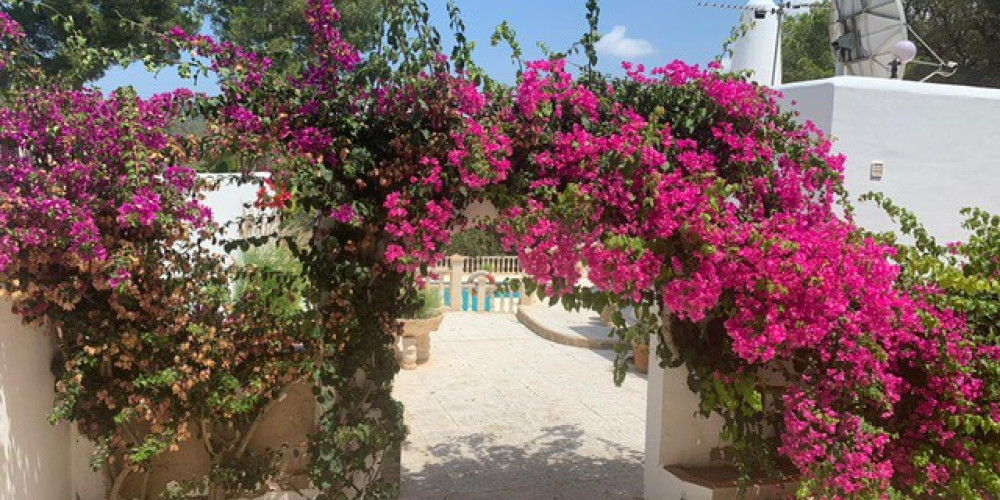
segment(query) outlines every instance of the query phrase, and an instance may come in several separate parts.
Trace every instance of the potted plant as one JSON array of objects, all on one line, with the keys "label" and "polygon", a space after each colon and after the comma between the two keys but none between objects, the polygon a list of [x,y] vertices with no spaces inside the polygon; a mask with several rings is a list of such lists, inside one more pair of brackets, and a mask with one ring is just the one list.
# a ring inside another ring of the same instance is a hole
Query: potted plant
[{"label": "potted plant", "polygon": [[630,340],[633,348],[633,358],[636,371],[642,373],[647,373],[649,364],[649,343],[651,334],[658,325],[655,315],[651,314],[641,314],[637,320],[637,322],[628,329],[629,334],[627,340]]},{"label": "potted plant", "polygon": [[430,333],[438,329],[443,319],[441,298],[436,290],[429,288],[424,288],[420,293],[422,302],[420,308],[408,317],[399,319],[401,326],[401,333],[397,347],[397,355],[402,369],[415,369],[418,364],[422,364],[429,360],[430,340]]},{"label": "potted plant", "polygon": [[647,373],[649,364],[649,348],[648,337],[644,342],[636,339],[633,340],[633,354],[636,371],[642,373]]}]

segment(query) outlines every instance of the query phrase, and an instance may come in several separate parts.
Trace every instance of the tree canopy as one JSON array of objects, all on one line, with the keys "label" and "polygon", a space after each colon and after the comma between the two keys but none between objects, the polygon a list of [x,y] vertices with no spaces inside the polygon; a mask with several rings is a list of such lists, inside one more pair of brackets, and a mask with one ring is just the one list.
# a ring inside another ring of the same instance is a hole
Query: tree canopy
[{"label": "tree canopy", "polygon": [[[953,60],[959,64],[957,73],[945,81],[949,83],[988,87],[1000,87],[1000,0],[969,1],[965,0],[910,0],[904,3],[908,22],[927,44],[945,60]],[[925,76],[930,69],[911,65],[908,71],[908,78]],[[929,59],[925,49],[921,47],[917,58]]]},{"label": "tree canopy", "polygon": [[[120,60],[134,60],[149,56],[160,60],[173,58],[178,54],[165,51],[157,37],[178,25],[188,32],[198,31],[204,16],[208,17],[213,29],[220,38],[265,54],[273,60],[276,68],[283,71],[294,69],[304,59],[310,36],[303,13],[306,0],[92,0],[84,2],[73,0],[27,0],[0,4],[0,9],[25,29],[27,45],[40,62],[39,67],[49,74],[67,78],[80,83],[100,78],[111,65]],[[384,3],[377,0],[343,0],[337,4],[341,14],[343,37],[363,52],[372,49],[380,38]],[[124,58],[87,58],[84,46],[123,51]]]},{"label": "tree canopy", "polygon": [[[303,13],[306,6],[306,0],[205,0],[205,5],[214,30],[220,38],[266,55],[273,60],[275,68],[283,71],[296,70],[304,59],[311,38],[309,28]],[[363,52],[372,49],[380,38],[384,2],[377,0],[344,0],[338,2],[343,38]]]},{"label": "tree canopy", "polygon": [[100,78],[113,62],[105,58],[84,57],[78,49],[83,45],[121,51],[136,59],[148,54],[159,57],[176,55],[166,51],[157,39],[158,33],[163,33],[176,26],[195,31],[198,26],[197,0],[30,0],[1,3],[0,9],[24,28],[26,45],[39,60],[39,66],[45,72],[79,82]]},{"label": "tree canopy", "polygon": [[789,83],[831,77],[834,73],[834,62],[829,43],[829,29],[831,10],[831,5],[828,1],[799,15],[786,17],[783,26],[784,35],[782,42],[782,63],[783,81]]}]

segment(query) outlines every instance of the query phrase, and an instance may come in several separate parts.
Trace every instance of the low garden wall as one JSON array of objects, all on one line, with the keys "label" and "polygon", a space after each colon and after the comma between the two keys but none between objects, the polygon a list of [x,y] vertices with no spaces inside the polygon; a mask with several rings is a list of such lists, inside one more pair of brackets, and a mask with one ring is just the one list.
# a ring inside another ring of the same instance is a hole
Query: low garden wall
[{"label": "low garden wall", "polygon": [[[0,304],[0,499],[7,500],[101,500],[106,492],[104,475],[89,468],[91,445],[64,423],[49,425],[48,420],[54,397],[52,372],[53,346],[43,329],[23,325],[20,318],[10,313],[10,303],[3,300]],[[250,451],[263,451],[288,445],[281,467],[286,484],[300,489],[308,486],[304,476],[304,443],[315,422],[315,402],[308,384],[301,383],[267,413],[248,445]],[[154,462],[148,475],[137,473],[130,476],[123,490],[127,498],[155,498],[167,485],[168,481],[180,478],[199,479],[208,472],[210,462],[200,440],[193,439],[184,443],[178,451],[165,454]],[[263,498],[279,498],[262,490]]]}]

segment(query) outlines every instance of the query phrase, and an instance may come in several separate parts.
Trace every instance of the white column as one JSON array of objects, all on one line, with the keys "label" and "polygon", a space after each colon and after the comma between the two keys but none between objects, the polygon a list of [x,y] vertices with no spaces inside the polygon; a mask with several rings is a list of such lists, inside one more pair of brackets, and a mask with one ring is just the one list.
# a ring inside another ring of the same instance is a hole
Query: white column
[{"label": "white column", "polygon": [[450,310],[455,311],[461,311],[462,305],[462,282],[464,275],[464,265],[466,257],[457,254],[450,257],[451,262],[450,289]]},{"label": "white column", "polygon": [[732,61],[730,67],[731,71],[752,70],[750,79],[763,85],[772,86],[781,85],[781,59],[779,39],[779,19],[775,12],[776,6],[772,0],[749,0],[741,18],[741,24],[749,26],[747,33],[735,41],[732,47]]},{"label": "white column", "polygon": [[477,281],[476,285],[478,305],[477,303],[477,313],[486,313],[486,305],[487,287],[485,281],[486,281],[485,277],[480,277]]},{"label": "white column", "polygon": [[650,363],[647,378],[648,384],[644,471],[644,497],[650,499],[684,498],[692,500],[710,500],[713,494],[706,488],[683,482],[663,468],[669,465],[684,465],[693,466],[710,464],[710,454],[712,449],[719,446],[719,435],[722,429],[722,418],[715,415],[707,419],[696,415],[700,398],[687,387],[687,371],[686,367],[662,369],[656,354],[659,337],[654,334],[650,340]]}]

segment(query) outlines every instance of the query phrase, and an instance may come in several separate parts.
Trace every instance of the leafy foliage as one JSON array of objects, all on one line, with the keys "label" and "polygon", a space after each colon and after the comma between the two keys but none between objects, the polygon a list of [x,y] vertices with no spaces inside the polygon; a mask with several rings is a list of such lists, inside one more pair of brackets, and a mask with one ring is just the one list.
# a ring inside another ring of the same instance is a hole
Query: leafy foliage
[{"label": "leafy foliage", "polygon": [[[907,20],[914,29],[943,59],[956,61],[959,65],[957,73],[949,78],[936,80],[949,83],[988,87],[1000,86],[1000,17],[1000,2],[993,0],[974,2],[955,0],[909,0],[904,3]],[[907,70],[907,78],[922,78],[931,69],[910,64]],[[918,55],[922,60],[933,61],[932,57]]]},{"label": "leafy foliage", "polygon": [[[291,73],[302,68],[310,43],[311,33],[305,18],[306,0],[204,0],[201,8],[208,13],[213,27],[220,38],[271,58],[275,69]],[[341,16],[341,32],[345,40],[363,52],[374,49],[380,38],[384,12],[382,0],[343,0],[336,3]]]},{"label": "leafy foliage", "polygon": [[441,314],[442,301],[438,291],[430,288],[425,288],[420,291],[419,296],[420,304],[419,308],[408,317],[416,319],[425,319],[435,317]]},{"label": "leafy foliage", "polygon": [[233,45],[175,32],[175,42],[209,56],[221,79],[222,95],[205,101],[212,134],[205,139],[214,153],[268,159],[273,191],[263,193],[258,203],[275,209],[282,220],[298,219],[306,237],[280,238],[300,263],[309,284],[305,294],[310,305],[309,320],[318,326],[314,344],[306,349],[322,361],[315,375],[320,426],[309,442],[312,482],[326,498],[387,493],[392,486],[378,482],[381,450],[398,447],[404,435],[401,406],[391,398],[391,381],[398,369],[393,348],[396,319],[416,313],[421,304],[412,272],[441,258],[453,224],[461,221],[461,212],[479,189],[503,179],[509,166],[506,142],[489,120],[494,116],[485,96],[468,80],[451,72],[423,3],[414,1],[389,3],[382,45],[364,59],[339,33],[340,16],[327,1],[309,1],[304,18],[313,36],[299,69],[272,68],[265,58],[249,54]]},{"label": "leafy foliage", "polygon": [[[793,468],[803,475],[801,497],[919,496],[931,483],[917,471],[926,466],[938,472],[936,490],[958,475],[964,449],[975,445],[970,434],[956,440],[939,425],[964,416],[979,402],[982,380],[971,371],[978,344],[968,337],[961,316],[898,280],[900,269],[888,261],[895,250],[866,236],[849,220],[842,183],[843,158],[831,155],[829,142],[811,125],[797,125],[789,114],[780,112],[772,91],[731,76],[675,62],[649,72],[626,65],[627,79],[604,78],[589,73],[577,79],[566,71],[564,60],[529,62],[515,94],[507,124],[516,162],[507,182],[525,196],[503,213],[505,244],[518,250],[522,265],[551,298],[569,307],[633,306],[639,312],[660,311],[659,352],[662,365],[687,369],[689,387],[701,396],[701,413],[722,415],[725,424],[722,438],[733,446],[744,480],[778,476]],[[583,266],[595,289],[577,286]],[[984,493],[981,482],[969,491]],[[992,427],[992,417],[977,421]],[[997,448],[986,444],[987,458]]]},{"label": "leafy foliage", "polygon": [[[802,474],[801,497],[901,498],[944,493],[973,498],[997,495],[997,364],[994,254],[1000,219],[978,211],[967,212],[972,241],[951,258],[904,212],[882,203],[916,239],[915,247],[893,246],[856,228],[844,201],[842,162],[819,131],[780,112],[773,92],[730,75],[677,62],[650,71],[626,65],[626,79],[596,74],[597,1],[587,1],[590,30],[580,44],[589,65],[575,77],[561,57],[527,63],[513,90],[488,79],[468,59],[472,48],[459,36],[454,61],[445,58],[425,5],[418,0],[388,2],[382,43],[365,58],[339,34],[339,15],[329,0],[308,0],[304,17],[312,35],[299,67],[274,69],[268,57],[175,28],[165,51],[193,49],[210,59],[222,93],[210,98],[181,91],[144,100],[125,90],[110,96],[35,80],[29,59],[17,56],[26,35],[3,14],[1,70],[16,75],[0,110],[0,228],[0,279],[23,318],[51,324],[64,355],[54,419],[74,420],[100,446],[95,459],[115,476],[108,497],[117,499],[125,479],[183,440],[200,437],[216,466],[206,479],[212,499],[250,490],[273,473],[274,454],[246,450],[260,416],[296,382],[312,381],[319,410],[318,427],[309,439],[310,478],[324,499],[393,494],[393,487],[378,480],[384,450],[399,446],[405,434],[401,407],[390,395],[397,368],[392,343],[398,319],[421,307],[415,274],[440,258],[467,203],[485,196],[506,210],[502,233],[534,280],[523,284],[573,308],[634,307],[642,328],[628,328],[619,312],[614,319],[622,337],[656,335],[662,366],[685,367],[703,415],[720,414],[746,480],[795,470]],[[248,256],[244,266],[232,268],[199,243],[213,236],[214,225],[196,199],[192,163],[222,159],[272,173],[257,202],[282,222],[296,221],[302,231],[228,242]],[[188,113],[206,117],[205,136],[171,134],[170,125]],[[293,258],[266,259],[249,249],[270,239]],[[595,287],[578,286],[582,263]],[[497,39],[512,42],[508,28]]]},{"label": "leafy foliage", "polygon": [[[312,344],[301,311],[293,310],[282,296],[273,293],[281,277],[232,268],[201,244],[216,235],[209,211],[191,194],[199,188],[194,172],[184,165],[194,162],[195,143],[169,132],[170,124],[193,108],[193,93],[180,91],[143,100],[126,88],[105,98],[99,91],[67,88],[54,81],[12,78],[27,85],[8,88],[0,114],[0,207],[0,282],[15,311],[28,322],[44,323],[50,328],[62,358],[57,365],[56,401],[52,421],[74,421],[81,433],[97,443],[96,464],[110,472],[107,498],[120,499],[129,475],[146,473],[161,454],[195,438],[202,441],[216,470],[240,467],[255,455],[247,446],[262,415],[293,384],[311,371],[311,358],[292,346]],[[224,482],[211,485],[214,498],[251,489],[275,472],[261,469],[259,475],[228,492]],[[242,284],[238,299],[231,295],[230,286],[238,273]],[[21,49],[18,39],[7,39],[12,51]],[[6,69],[20,72],[19,64]]]},{"label": "leafy foliage", "polygon": [[304,295],[307,284],[301,275],[302,271],[301,264],[286,246],[269,245],[252,248],[242,255],[240,261],[241,272],[233,282],[233,295],[234,301],[248,300],[259,305],[266,304],[270,313],[277,317],[291,318],[297,315],[306,307]]},{"label": "leafy foliage", "polygon": [[955,437],[942,443],[920,442],[914,464],[917,468],[916,493],[955,498],[983,498],[1000,494],[1000,473],[995,466],[1000,460],[1000,341],[1000,268],[997,258],[1000,253],[1000,217],[975,208],[962,209],[963,226],[970,234],[968,242],[940,245],[908,210],[896,205],[881,194],[868,193],[861,199],[876,203],[899,225],[900,233],[910,241],[902,243],[894,233],[880,235],[897,249],[894,259],[902,268],[900,280],[913,288],[927,290],[929,301],[962,315],[969,334],[967,341],[974,347],[963,368],[966,379],[952,389],[962,395],[953,416],[933,424],[937,432]]},{"label": "leafy foliage", "polygon": [[113,61],[99,57],[89,57],[88,49],[114,50],[122,52],[121,62],[149,57],[157,59],[166,59],[178,56],[176,52],[167,50],[159,43],[158,36],[176,25],[195,30],[200,24],[195,0],[101,0],[85,2],[70,0],[19,0],[0,4],[0,9],[21,26],[26,34],[24,49],[38,58],[40,67],[45,73],[79,83],[99,78]]},{"label": "leafy foliage", "polygon": [[782,80],[787,83],[827,78],[834,75],[835,65],[829,39],[829,28],[831,16],[831,3],[827,1],[813,6],[807,11],[797,15],[784,17],[782,29]]},{"label": "leafy foliage", "polygon": [[483,256],[506,255],[510,254],[503,247],[499,233],[492,227],[473,227],[462,229],[453,234],[450,242],[445,253],[449,255],[457,254],[467,256]]}]

